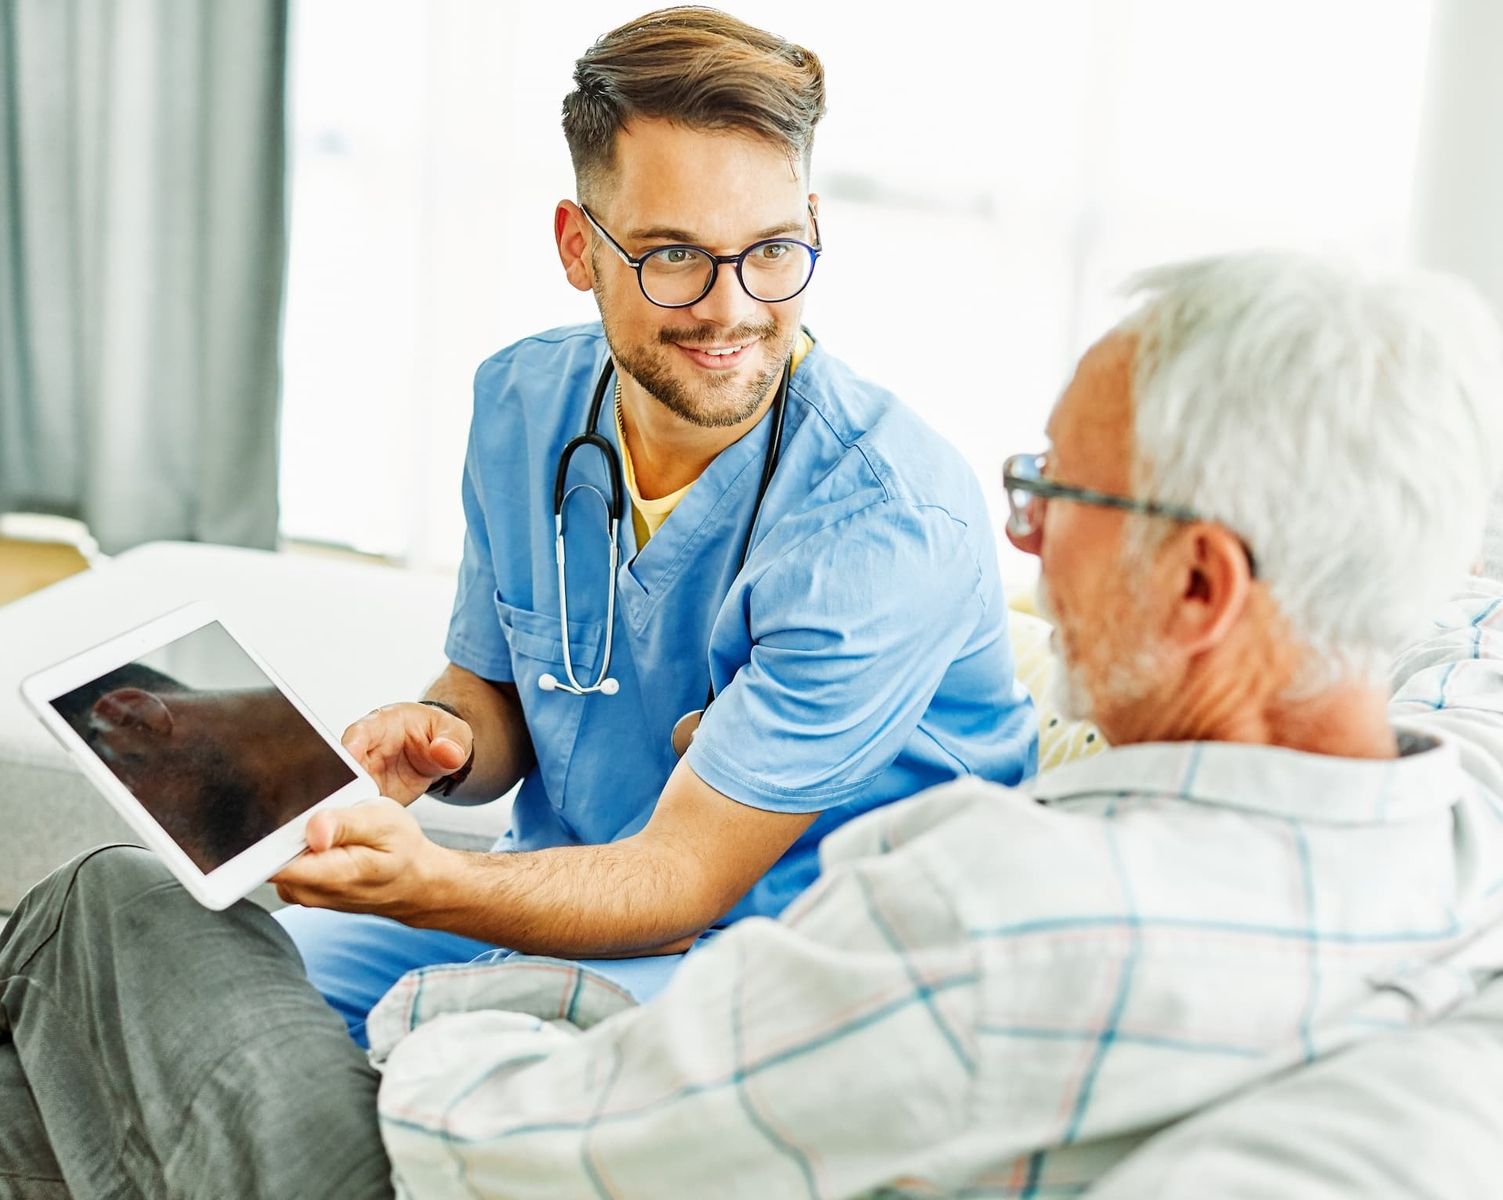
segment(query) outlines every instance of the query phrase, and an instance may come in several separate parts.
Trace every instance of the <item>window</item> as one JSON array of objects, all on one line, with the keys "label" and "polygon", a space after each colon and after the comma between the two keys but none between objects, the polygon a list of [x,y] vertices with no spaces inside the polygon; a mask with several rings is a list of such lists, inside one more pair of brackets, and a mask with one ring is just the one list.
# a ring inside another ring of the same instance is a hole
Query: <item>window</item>
[{"label": "window", "polygon": [[[1001,530],[1000,462],[1009,452],[1040,448],[1045,417],[1077,354],[1119,314],[1112,290],[1131,270],[1169,259],[1265,244],[1339,250],[1398,260],[1404,253],[1431,0],[1321,0],[1206,5],[1195,0],[1054,0],[1049,4],[951,4],[886,9],[750,0],[736,14],[810,45],[827,63],[831,107],[816,141],[814,175],[826,252],[812,285],[805,319],[820,339],[861,373],[893,388],[965,452],[991,497]],[[458,494],[474,367],[497,348],[546,326],[594,319],[593,303],[564,283],[551,240],[553,204],[573,188],[558,112],[584,38],[646,11],[648,1],[577,0],[561,22],[556,6],[481,0],[304,0],[294,6],[292,252],[284,353],[283,532],[442,568],[458,562],[463,523]],[[1028,564],[1004,549],[1008,577],[1029,578]]]}]

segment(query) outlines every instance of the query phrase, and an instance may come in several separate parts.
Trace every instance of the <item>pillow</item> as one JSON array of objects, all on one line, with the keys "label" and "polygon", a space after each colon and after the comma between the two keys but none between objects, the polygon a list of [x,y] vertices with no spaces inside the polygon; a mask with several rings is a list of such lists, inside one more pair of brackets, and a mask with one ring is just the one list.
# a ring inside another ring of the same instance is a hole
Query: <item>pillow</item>
[{"label": "pillow", "polygon": [[1039,721],[1039,773],[1098,753],[1107,745],[1098,730],[1090,722],[1070,720],[1061,715],[1053,702],[1051,683],[1059,662],[1048,642],[1052,629],[1049,622],[1020,608],[1029,601],[1025,594],[1009,614],[1009,631],[1014,655],[1016,676],[1033,698]]}]

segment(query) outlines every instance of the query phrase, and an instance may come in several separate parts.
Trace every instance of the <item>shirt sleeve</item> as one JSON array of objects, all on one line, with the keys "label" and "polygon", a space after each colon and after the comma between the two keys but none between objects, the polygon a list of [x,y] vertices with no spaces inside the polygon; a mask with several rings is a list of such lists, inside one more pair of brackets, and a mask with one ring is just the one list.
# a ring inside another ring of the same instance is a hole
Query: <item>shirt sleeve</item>
[{"label": "shirt sleeve", "polygon": [[[849,801],[894,761],[921,721],[944,676],[987,615],[997,623],[996,637],[1005,637],[1004,614],[986,614],[981,571],[967,527],[940,508],[884,500],[824,528],[785,552],[751,587],[747,604],[751,654],[709,709],[685,757],[700,778],[735,801],[775,811],[814,812]],[[956,761],[957,775],[970,766]]]},{"label": "shirt sleeve", "polygon": [[[381,1125],[398,1180],[415,1196],[610,1197],[854,1195],[933,1168],[936,1154],[964,1129],[976,1064],[976,954],[948,900],[912,866],[891,857],[853,865],[807,892],[792,923],[750,918],[687,958],[672,983],[652,1004],[619,1012],[584,1029],[558,1020],[573,984],[561,974],[552,1001],[530,1013],[455,1013],[442,1003],[388,1054],[380,1094]],[[408,1012],[408,996],[382,1002]]]},{"label": "shirt sleeve", "polygon": [[[466,526],[463,556],[458,574],[458,584],[444,651],[450,662],[490,681],[510,682],[514,677],[509,648],[497,614],[496,597],[497,587],[487,513],[483,504],[476,437],[472,426],[461,487]],[[481,416],[477,405],[475,421]]]},{"label": "shirt sleeve", "polygon": [[1503,1014],[1502,977],[1466,1006],[1426,1025],[1379,1037],[1233,1097],[1230,1101],[1170,1126],[1089,1190],[1090,1200],[1200,1200],[1211,1195],[1221,1200],[1341,1200],[1358,1196],[1374,1200],[1438,1200],[1495,1194],[1500,1163],[1498,1130],[1503,1128],[1503,1092],[1495,1085],[1503,1066],[1503,1040],[1497,1033]]}]

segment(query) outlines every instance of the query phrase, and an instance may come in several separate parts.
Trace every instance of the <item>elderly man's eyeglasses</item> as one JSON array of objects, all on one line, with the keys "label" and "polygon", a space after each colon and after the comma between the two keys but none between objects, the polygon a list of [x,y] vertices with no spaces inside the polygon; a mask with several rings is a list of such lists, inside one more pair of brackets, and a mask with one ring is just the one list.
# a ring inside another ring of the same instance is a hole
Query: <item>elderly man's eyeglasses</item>
[{"label": "elderly man's eyeglasses", "polygon": [[[1029,538],[1041,530],[1047,501],[1055,499],[1115,509],[1184,522],[1196,522],[1209,519],[1185,507],[1118,495],[1054,482],[1043,477],[1044,456],[1037,454],[1018,454],[1010,457],[1004,462],[1003,479],[1009,507],[1008,530],[1015,538]],[[1253,576],[1257,575],[1256,560],[1245,540],[1239,538]]]},{"label": "elderly man's eyeglasses", "polygon": [[700,302],[714,288],[720,265],[733,265],[740,285],[753,299],[770,304],[794,299],[807,286],[822,250],[817,221],[811,208],[809,213],[815,244],[787,238],[774,238],[757,241],[735,255],[716,255],[702,247],[685,244],[671,244],[655,248],[640,257],[631,256],[582,204],[583,215],[626,264],[636,271],[642,293],[652,303],[663,308],[685,308]]}]

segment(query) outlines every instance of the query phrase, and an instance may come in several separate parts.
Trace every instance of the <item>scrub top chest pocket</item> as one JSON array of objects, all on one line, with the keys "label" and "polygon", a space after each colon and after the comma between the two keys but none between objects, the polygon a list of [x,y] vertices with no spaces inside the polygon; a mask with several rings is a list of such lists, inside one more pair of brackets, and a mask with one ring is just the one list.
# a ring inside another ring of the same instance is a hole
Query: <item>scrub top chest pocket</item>
[{"label": "scrub top chest pocket", "polygon": [[[550,803],[558,811],[565,809],[565,786],[585,705],[600,698],[575,696],[559,690],[546,690],[539,684],[544,675],[564,677],[564,653],[559,616],[531,611],[506,603],[497,593],[495,606],[509,646],[514,678],[537,760],[539,773]],[[575,672],[595,672],[603,634],[602,622],[569,621],[570,653]]]}]

